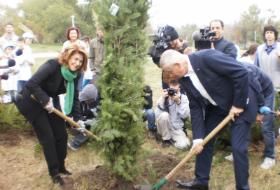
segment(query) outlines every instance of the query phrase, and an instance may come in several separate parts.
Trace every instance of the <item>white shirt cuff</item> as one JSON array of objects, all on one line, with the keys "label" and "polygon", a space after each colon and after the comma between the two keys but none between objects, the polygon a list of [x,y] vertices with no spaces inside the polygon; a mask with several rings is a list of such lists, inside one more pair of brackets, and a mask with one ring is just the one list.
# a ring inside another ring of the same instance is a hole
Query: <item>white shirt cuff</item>
[{"label": "white shirt cuff", "polygon": [[194,139],[193,142],[192,148],[193,147],[198,144],[203,142],[203,139]]}]

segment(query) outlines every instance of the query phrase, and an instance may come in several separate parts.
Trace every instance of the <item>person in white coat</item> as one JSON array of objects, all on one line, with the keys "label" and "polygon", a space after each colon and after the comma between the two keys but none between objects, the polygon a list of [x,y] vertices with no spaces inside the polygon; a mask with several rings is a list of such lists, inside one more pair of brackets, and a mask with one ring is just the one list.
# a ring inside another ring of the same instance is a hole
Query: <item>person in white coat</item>
[{"label": "person in white coat", "polygon": [[157,130],[159,135],[161,135],[163,141],[163,145],[169,145],[174,143],[174,146],[180,149],[184,149],[190,147],[190,141],[183,129],[184,125],[184,120],[190,116],[189,102],[186,95],[180,93],[180,86],[178,81],[171,81],[169,89],[163,89],[163,95],[158,101],[156,111],[155,113],[156,115]]}]

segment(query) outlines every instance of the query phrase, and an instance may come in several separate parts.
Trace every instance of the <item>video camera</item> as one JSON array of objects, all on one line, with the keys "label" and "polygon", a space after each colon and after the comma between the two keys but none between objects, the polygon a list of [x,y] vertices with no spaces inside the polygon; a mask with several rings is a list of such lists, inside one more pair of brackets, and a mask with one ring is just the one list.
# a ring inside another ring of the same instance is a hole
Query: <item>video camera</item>
[{"label": "video camera", "polygon": [[211,47],[211,45],[212,39],[210,38],[216,35],[216,33],[210,30],[210,27],[206,27],[199,30],[200,31],[195,31],[192,36],[192,37],[195,42],[195,47],[197,50],[206,49],[212,48]]},{"label": "video camera", "polygon": [[148,56],[149,54],[152,58],[153,62],[157,65],[159,65],[160,57],[162,53],[166,50],[170,48],[171,44],[171,42],[179,37],[177,31],[171,26],[167,25],[163,27],[159,27],[159,28],[156,34],[152,36],[153,40],[153,44],[149,49]]}]

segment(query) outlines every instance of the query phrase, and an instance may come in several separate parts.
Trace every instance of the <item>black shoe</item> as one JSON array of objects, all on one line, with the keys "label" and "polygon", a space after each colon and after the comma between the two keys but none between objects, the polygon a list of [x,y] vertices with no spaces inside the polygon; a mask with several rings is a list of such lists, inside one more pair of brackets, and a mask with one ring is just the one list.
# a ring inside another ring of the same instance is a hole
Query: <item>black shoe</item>
[{"label": "black shoe", "polygon": [[52,180],[54,184],[59,184],[61,186],[65,185],[64,184],[64,182],[62,178],[59,174],[55,174],[57,175],[52,176]]},{"label": "black shoe", "polygon": [[173,144],[171,139],[167,140],[163,140],[162,143],[162,147],[168,147],[172,145]]},{"label": "black shoe", "polygon": [[178,188],[186,189],[191,190],[207,190],[209,189],[208,185],[204,184],[201,184],[194,180],[192,181],[187,182],[183,182],[180,180],[176,180],[176,184]]},{"label": "black shoe", "polygon": [[148,133],[150,138],[156,138],[157,134],[157,130],[155,129],[149,129],[149,132]]},{"label": "black shoe", "polygon": [[60,174],[68,176],[73,174],[67,170],[64,168],[65,169],[61,169],[59,172]]}]

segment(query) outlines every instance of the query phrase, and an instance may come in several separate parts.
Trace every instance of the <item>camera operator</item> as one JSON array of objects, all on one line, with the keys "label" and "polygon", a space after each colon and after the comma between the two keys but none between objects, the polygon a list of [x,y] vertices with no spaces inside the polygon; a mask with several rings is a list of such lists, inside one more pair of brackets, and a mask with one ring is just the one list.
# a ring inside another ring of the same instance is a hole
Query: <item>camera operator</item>
[{"label": "camera operator", "polygon": [[158,134],[162,137],[163,142],[163,146],[168,146],[174,143],[174,146],[180,149],[188,148],[190,145],[190,141],[183,130],[184,123],[184,119],[190,116],[189,101],[186,95],[180,93],[180,86],[178,81],[170,81],[170,89],[163,89],[163,93],[162,97],[158,101],[156,111],[156,117]]},{"label": "camera operator", "polygon": [[[188,54],[191,52],[191,49],[189,48],[187,43],[180,39],[178,33],[175,29],[174,27],[167,25],[163,27],[160,27],[155,35],[153,40],[153,44],[149,49],[148,56],[149,54],[152,58],[153,62],[159,67],[159,63],[160,57],[163,52],[168,49],[173,49],[181,53]],[[168,86],[169,85],[163,82],[162,83],[162,88],[167,90]]]},{"label": "camera operator", "polygon": [[210,28],[213,33],[214,31],[216,35],[212,37],[211,38],[212,43],[211,44],[211,48],[222,52],[236,59],[237,57],[237,50],[234,44],[231,42],[223,38],[224,30],[224,24],[222,20],[216,19],[217,20],[212,20],[210,23]]}]

